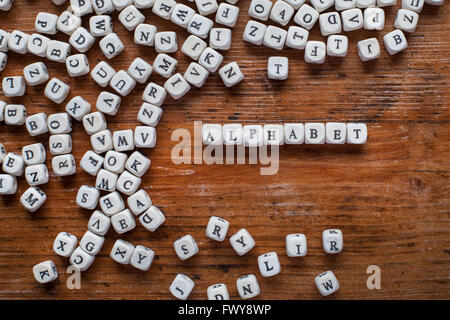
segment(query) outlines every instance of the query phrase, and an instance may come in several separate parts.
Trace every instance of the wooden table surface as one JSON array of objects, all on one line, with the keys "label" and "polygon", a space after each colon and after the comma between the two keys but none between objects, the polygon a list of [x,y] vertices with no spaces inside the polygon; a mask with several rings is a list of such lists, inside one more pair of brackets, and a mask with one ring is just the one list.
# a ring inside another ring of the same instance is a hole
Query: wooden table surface
[{"label": "wooden table surface", "polygon": [[[224,62],[237,61],[246,78],[238,87],[226,88],[217,74],[212,75],[202,89],[193,89],[179,101],[166,98],[163,116],[158,126],[156,148],[142,151],[152,159],[152,166],[143,179],[143,187],[166,216],[166,222],[154,233],[147,232],[139,223],[135,230],[120,236],[110,229],[103,248],[90,269],[82,274],[81,290],[70,290],[66,287],[68,259],[54,255],[52,246],[55,236],[61,231],[71,232],[80,238],[86,230],[90,211],[79,209],[75,203],[76,192],[82,184],[93,185],[95,179],[77,167],[77,176],[58,178],[51,173],[51,182],[43,187],[49,198],[40,211],[30,214],[21,207],[18,198],[28,188],[24,178],[20,178],[18,194],[0,198],[0,299],[172,299],[168,287],[177,273],[183,273],[194,279],[196,286],[190,298],[205,299],[208,285],[223,282],[228,286],[232,300],[238,298],[235,282],[240,275],[254,273],[260,282],[261,299],[321,299],[313,281],[314,277],[325,270],[334,270],[342,289],[327,299],[450,299],[450,191],[449,60],[450,8],[425,5],[417,31],[408,37],[408,50],[393,57],[385,51],[381,36],[393,29],[393,21],[399,5],[386,9],[386,28],[380,32],[359,31],[348,34],[350,43],[347,58],[330,58],[322,65],[309,65],[304,62],[303,52],[290,49],[279,51],[243,42],[242,35],[248,16],[249,0],[240,0],[239,22],[233,30],[233,47],[225,54]],[[259,124],[293,122],[362,121],[368,124],[369,142],[362,147],[321,145],[283,146],[280,150],[280,168],[276,175],[260,176],[261,165],[175,165],[171,160],[172,149],[177,142],[171,141],[171,133],[180,127],[192,130],[193,122]],[[101,88],[89,77],[69,78],[63,65],[30,55],[9,54],[8,65],[0,76],[21,75],[23,67],[32,62],[45,61],[51,75],[71,84],[70,97],[81,95],[94,105]],[[60,14],[66,6],[57,7],[50,0],[32,1],[17,0],[10,12],[0,13],[0,28],[10,31],[18,29],[32,34],[35,16],[40,10]],[[205,237],[205,228],[211,214],[230,220],[229,235],[245,227],[256,240],[256,247],[245,256],[237,257],[227,240],[220,244]],[[108,255],[117,238],[152,248],[157,255],[149,272],[141,272],[130,266],[118,265]],[[137,55],[152,63],[156,55],[154,48],[133,45],[133,35],[117,21],[117,11],[114,15],[114,29],[125,43],[125,51],[110,62],[116,70],[125,69]],[[134,128],[144,85],[138,85],[133,93],[123,99],[119,113],[114,117],[107,117],[109,130]],[[4,100],[24,104],[30,114],[41,112],[49,114],[64,111],[65,104],[56,105],[43,96],[44,85],[27,88],[27,94],[22,98]],[[20,152],[24,145],[40,141],[48,146],[48,135],[31,138],[24,127],[17,128],[0,124],[0,140],[10,152]],[[334,257],[324,253],[321,246],[321,232],[328,228],[340,228],[344,233],[345,250]],[[32,266],[46,259],[54,260],[60,272],[59,279],[51,286],[40,285],[33,279]],[[275,250],[280,256],[282,274],[272,278],[261,278],[257,265],[257,255]],[[289,79],[285,81],[268,81],[266,69],[267,58],[273,55],[289,56]],[[199,255],[181,263],[175,254],[172,241],[186,234],[194,235],[200,249]],[[356,41],[375,36],[379,39],[383,54],[377,61],[362,63],[357,55]],[[301,258],[288,258],[285,253],[285,236],[290,233],[305,233],[308,241],[308,256]],[[73,153],[78,163],[90,146],[89,140],[80,123],[73,123]],[[176,30],[180,45],[188,35],[187,31],[154,15],[150,10],[144,10],[147,23],[155,24],[160,31]],[[381,290],[369,290],[366,285],[368,265],[381,267]],[[97,42],[87,54],[91,67],[104,59]],[[179,61],[178,71],[183,72],[191,61],[179,51],[174,55]],[[309,39],[323,40],[316,25]],[[162,85],[165,78],[152,74],[151,80]],[[52,38],[68,41],[68,36],[60,33]],[[52,166],[48,153],[47,166]]]}]

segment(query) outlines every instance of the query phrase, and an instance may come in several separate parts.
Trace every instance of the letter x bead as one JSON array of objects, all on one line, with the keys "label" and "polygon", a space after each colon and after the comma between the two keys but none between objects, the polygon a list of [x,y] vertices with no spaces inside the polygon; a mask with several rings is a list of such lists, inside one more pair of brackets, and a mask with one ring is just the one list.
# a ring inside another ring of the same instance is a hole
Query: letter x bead
[{"label": "letter x bead", "polygon": [[129,264],[132,255],[135,248],[132,244],[126,241],[119,239],[117,239],[111,251],[110,256],[113,260],[119,263],[124,265]]},{"label": "letter x bead", "polygon": [[77,241],[78,241],[76,236],[66,232],[60,232],[55,239],[53,245],[53,249],[56,254],[63,257],[69,257],[73,252],[77,246]]}]

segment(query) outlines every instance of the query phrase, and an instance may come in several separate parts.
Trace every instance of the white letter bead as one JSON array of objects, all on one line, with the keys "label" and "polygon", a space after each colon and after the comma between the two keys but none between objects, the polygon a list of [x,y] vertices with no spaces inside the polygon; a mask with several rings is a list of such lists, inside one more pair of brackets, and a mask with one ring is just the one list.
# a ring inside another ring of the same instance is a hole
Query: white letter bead
[{"label": "white letter bead", "polygon": [[209,44],[211,48],[219,50],[229,50],[229,49],[231,45],[231,30],[227,28],[212,28],[210,32]]},{"label": "white letter bead", "polygon": [[133,0],[112,0],[112,2],[114,6],[117,11],[121,11],[122,10],[133,3]]},{"label": "white letter bead", "polygon": [[154,148],[156,144],[156,131],[154,127],[146,126],[136,126],[134,132],[134,138],[135,146],[139,148]]},{"label": "white letter bead", "polygon": [[353,9],[349,9],[341,12],[342,19],[343,29],[345,32],[357,30],[362,28],[364,24],[363,14],[360,8],[353,8]]},{"label": "white letter bead", "polygon": [[83,185],[79,188],[79,189],[77,193],[76,200],[76,204],[80,207],[86,209],[95,209],[98,203],[99,198],[100,196],[100,192],[95,188],[91,186]]},{"label": "white letter bead", "polygon": [[[26,165],[30,166],[32,165],[41,164],[45,162],[46,158],[46,151],[44,145],[41,143],[37,143],[29,145],[23,147],[22,150],[22,157]],[[1,150],[1,146],[0,144],[0,148]],[[6,157],[6,152],[5,155]],[[1,154],[0,157],[1,159]],[[2,162],[1,160],[0,163]]]},{"label": "white letter bead", "polygon": [[4,172],[4,173],[9,174],[15,176],[20,176],[23,174],[24,170],[24,163],[23,157],[14,153],[7,153],[3,161],[2,168]]},{"label": "white letter bead", "polygon": [[367,8],[375,6],[376,2],[376,0],[356,0],[356,7],[361,8]]},{"label": "white letter bead", "polygon": [[111,251],[110,256],[113,260],[121,264],[127,265],[130,261],[132,255],[135,248],[132,244],[123,240],[117,239]]},{"label": "white letter bead", "polygon": [[329,8],[333,6],[334,2],[334,0],[310,0],[311,3],[318,12],[320,12],[324,11]]},{"label": "white letter bead", "polygon": [[54,102],[58,104],[62,103],[66,98],[69,93],[70,89],[70,86],[60,80],[56,78],[52,78],[47,84],[44,90],[44,95],[48,98]]},{"label": "white letter bead", "polygon": [[96,188],[103,191],[112,192],[116,190],[116,185],[118,178],[118,174],[110,172],[109,171],[101,168],[97,175],[95,184]]},{"label": "white letter bead", "polygon": [[419,13],[422,11],[424,4],[424,0],[402,0],[402,9],[406,9]]},{"label": "white letter bead", "polygon": [[97,235],[94,233],[88,230],[83,236],[80,241],[80,248],[85,251],[85,252],[94,256],[98,254],[100,251],[104,243],[105,238],[102,236]]},{"label": "white letter bead", "polygon": [[58,113],[49,115],[47,121],[48,128],[50,132],[50,134],[61,134],[70,133],[72,130],[72,125],[70,116],[67,113],[63,112],[62,113]]},{"label": "white letter bead", "polygon": [[396,4],[397,0],[377,0],[377,6],[381,7],[388,6],[394,6]]},{"label": "white letter bead", "polygon": [[[97,37],[105,36],[113,32],[113,23],[112,18],[108,15],[98,15],[90,17],[89,22],[89,30],[92,36]],[[97,1],[95,2],[97,3],[101,3],[103,2]]]},{"label": "white letter bead", "polygon": [[5,52],[5,53],[9,51],[8,42],[10,35],[10,33],[2,29],[0,29],[0,52]]},{"label": "white letter bead", "polygon": [[0,10],[5,11],[9,11],[11,9],[14,2],[14,0],[2,0],[0,3]]},{"label": "white letter bead", "polygon": [[202,127],[202,141],[204,145],[210,145],[219,146],[223,144],[222,125],[218,124],[203,124]]},{"label": "white letter bead", "polygon": [[126,169],[128,170],[136,176],[141,177],[146,173],[149,168],[151,164],[151,160],[146,157],[139,152],[135,150],[129,157],[125,164]]},{"label": "white letter bead", "polygon": [[[159,107],[161,106],[165,99],[167,94],[165,88],[156,84],[152,82],[150,82],[146,87],[143,92],[142,99],[152,105]],[[138,115],[138,120],[140,120]]]},{"label": "white letter bead", "polygon": [[245,125],[243,128],[243,132],[244,146],[249,147],[258,147],[263,145],[263,127],[260,125]]},{"label": "white letter bead", "polygon": [[244,30],[243,36],[243,40],[247,42],[252,43],[256,45],[261,45],[263,42],[264,38],[267,28],[268,27],[259,22],[251,20],[249,20]]},{"label": "white letter bead", "polygon": [[109,92],[103,91],[99,94],[99,95],[96,102],[96,109],[101,112],[105,114],[108,114],[114,116],[118,111],[120,106],[121,100],[120,96],[117,95]]},{"label": "white letter bead", "polygon": [[248,11],[250,17],[260,20],[265,21],[267,21],[272,7],[272,2],[269,0],[252,0]]},{"label": "white letter bead", "polygon": [[380,57],[381,52],[379,44],[377,38],[371,38],[363,40],[362,40],[357,43],[358,53],[361,60],[362,61],[366,61],[376,59]]},{"label": "white letter bead", "polygon": [[156,52],[161,53],[173,53],[177,51],[178,47],[177,40],[177,36],[175,32],[170,31],[166,31],[164,32],[157,32],[155,35],[155,48]]},{"label": "white letter bead", "polygon": [[187,28],[188,23],[195,13],[195,10],[183,4],[179,3],[174,7],[174,9],[171,15],[170,20],[174,23],[184,28]]},{"label": "white letter bead", "polygon": [[130,259],[130,264],[134,267],[142,271],[147,271],[150,267],[152,263],[153,259],[155,255],[154,251],[144,246],[140,245],[136,246]]},{"label": "white letter bead", "polygon": [[211,14],[217,11],[218,7],[217,1],[215,0],[195,0],[198,11],[200,14],[206,16]]},{"label": "white letter bead", "polygon": [[325,142],[325,125],[322,123],[305,123],[305,143],[308,144],[324,144]]},{"label": "white letter bead", "polygon": [[48,132],[47,119],[47,117],[45,113],[38,113],[27,117],[25,121],[25,123],[27,130],[31,137],[32,136],[36,136]]},{"label": "white letter bead", "polygon": [[69,39],[69,43],[78,51],[83,53],[88,51],[91,48],[95,41],[95,38],[91,35],[89,31],[83,27],[78,27],[73,33],[70,37]]},{"label": "white letter bead", "polygon": [[77,238],[76,236],[66,232],[60,232],[56,237],[53,244],[53,249],[56,254],[63,257],[69,257],[73,252],[77,246]]},{"label": "white letter bead", "polygon": [[107,233],[110,227],[111,223],[110,218],[105,215],[100,211],[96,210],[91,216],[88,222],[88,229],[92,232],[98,235],[103,236]]},{"label": "white letter bead", "polygon": [[249,299],[258,296],[260,293],[260,288],[256,277],[252,274],[248,274],[241,277],[237,279],[236,284],[237,289],[240,297],[243,299]]},{"label": "white letter bead", "polygon": [[268,252],[270,253],[263,254],[258,256],[258,264],[260,272],[263,277],[269,277],[274,276],[280,273],[281,272],[281,268],[277,253],[275,252]]},{"label": "white letter bead", "polygon": [[227,288],[225,284],[221,283],[219,284],[212,285],[207,288],[207,294],[208,300],[229,300],[229,293]]},{"label": "white letter bead", "polygon": [[[4,121],[5,113],[6,102],[0,100],[0,121]],[[0,153],[0,164],[2,163],[1,152]],[[4,147],[3,146],[1,143],[0,146],[0,147]],[[0,148],[1,151],[2,148]]]},{"label": "white letter bead", "polygon": [[96,176],[98,172],[101,168],[104,160],[104,158],[96,153],[90,150],[88,150],[84,155],[81,160],[80,163],[80,167],[86,172],[91,175]]},{"label": "white letter bead", "polygon": [[227,234],[229,226],[229,222],[226,220],[222,218],[214,216],[213,215],[210,219],[206,228],[206,236],[211,239],[216,241],[223,242]]},{"label": "white letter bead", "polygon": [[101,39],[99,43],[100,48],[103,53],[106,57],[106,58],[111,59],[118,55],[119,54],[124,50],[124,46],[122,42],[116,33],[110,33]]},{"label": "white letter bead", "polygon": [[102,87],[106,87],[109,83],[112,78],[116,73],[116,72],[109,64],[104,61],[101,61],[101,62],[97,64],[91,72],[91,76],[94,81],[99,85]]},{"label": "white letter bead", "polygon": [[114,173],[118,173],[119,174],[123,172],[125,168],[125,163],[128,157],[125,153],[121,153],[113,150],[111,150],[106,153],[104,160],[104,168],[109,171]]},{"label": "white letter bead", "polygon": [[337,11],[341,11],[354,8],[356,7],[356,0],[335,0],[335,8]]},{"label": "white letter bead", "polygon": [[180,300],[186,300],[195,286],[195,283],[190,278],[183,274],[178,274],[173,281],[170,286],[169,289],[173,296]]},{"label": "white letter bead", "polygon": [[101,197],[99,201],[102,212],[109,217],[125,209],[125,204],[122,198],[119,193],[116,191]]},{"label": "white letter bead", "polygon": [[223,140],[223,144],[226,145],[242,145],[243,143],[243,128],[241,124],[224,124],[222,127]]},{"label": "white letter bead", "polygon": [[36,86],[41,84],[45,82],[49,79],[49,74],[46,65],[42,62],[38,62],[27,65],[23,70],[24,76],[26,84],[30,86]]},{"label": "white letter bead", "polygon": [[171,77],[165,82],[164,87],[173,99],[177,100],[184,96],[191,88],[189,84],[183,77],[179,72]]},{"label": "white letter bead", "polygon": [[198,60],[200,56],[206,48],[207,47],[207,43],[198,37],[194,35],[189,35],[186,39],[181,48],[181,51],[192,59],[194,60]]},{"label": "white letter bead", "polygon": [[126,209],[116,214],[111,217],[111,222],[114,229],[118,234],[122,234],[132,230],[135,228],[136,224],[133,215],[129,209]]},{"label": "white letter bead", "polygon": [[0,52],[0,72],[4,70],[6,66],[8,58],[8,57],[6,53]]},{"label": "white letter bead", "polygon": [[278,50],[282,50],[284,46],[287,36],[287,31],[278,27],[270,25],[271,26],[268,26],[264,37],[263,44],[268,47]]},{"label": "white letter bead", "polygon": [[138,57],[131,63],[127,71],[130,76],[135,80],[140,83],[143,83],[148,82],[147,81],[150,76],[152,72],[152,66],[148,63],[142,59]]},{"label": "white letter bead", "polygon": [[[26,109],[23,105],[10,104],[5,106],[4,114],[4,118],[5,124],[10,125],[21,125],[25,124],[25,122],[27,114]],[[5,91],[5,87],[3,87],[3,91],[4,89]],[[5,92],[4,93],[6,96]]]},{"label": "white letter bead", "polygon": [[277,1],[276,1],[271,10],[270,14],[270,18],[273,22],[274,21],[283,26],[286,26],[289,22],[294,13],[294,8],[290,5],[284,1],[279,0]]},{"label": "white letter bead", "polygon": [[223,60],[223,55],[222,55],[213,49],[209,47],[208,46],[202,53],[199,58],[199,64],[206,68],[209,72],[214,73],[220,66]]},{"label": "white letter bead", "polygon": [[23,96],[25,93],[26,89],[26,85],[23,77],[21,76],[13,76],[11,77],[4,77],[2,82],[2,86],[3,94],[7,97],[12,97]]},{"label": "white letter bead", "polygon": [[165,216],[164,215],[157,207],[153,206],[151,206],[146,212],[139,217],[139,220],[141,223],[148,231],[153,232],[161,225],[163,224],[165,220]]},{"label": "white letter bead", "polygon": [[253,238],[250,234],[246,229],[241,229],[236,233],[230,237],[230,243],[233,248],[238,255],[240,256],[244,255],[248,252],[255,246],[255,242]]},{"label": "white letter bead", "polygon": [[152,11],[152,12],[161,17],[164,19],[169,20],[172,13],[177,3],[173,0],[156,0],[153,6]]},{"label": "white letter bead", "polygon": [[263,129],[264,135],[264,145],[284,145],[284,126],[282,125],[268,124],[270,125],[264,125]]},{"label": "white letter bead", "polygon": [[330,35],[327,39],[327,55],[332,56],[340,57],[344,57],[347,55],[348,49],[348,40],[347,36],[341,35]]},{"label": "white letter bead", "polygon": [[62,32],[68,35],[71,35],[77,28],[81,26],[81,18],[67,11],[64,11],[59,17],[57,23],[57,29]]},{"label": "white letter bead", "polygon": [[218,8],[216,15],[215,21],[220,24],[225,25],[232,28],[235,26],[238,18],[239,11],[239,7],[235,6],[225,3],[221,3]]},{"label": "white letter bead", "polygon": [[194,14],[194,15],[190,21],[187,28],[187,31],[203,39],[207,38],[208,35],[210,30],[213,26],[214,22],[210,19],[201,15],[197,14]]},{"label": "white letter bead", "polygon": [[49,175],[48,170],[45,164],[36,164],[38,165],[27,166],[25,169],[25,177],[27,182],[29,186],[36,186],[48,183],[49,179]]},{"label": "white letter bead", "polygon": [[339,283],[336,277],[332,271],[327,271],[319,275],[314,279],[316,286],[319,291],[323,296],[327,296],[339,290]]},{"label": "white letter bead", "polygon": [[381,30],[384,28],[385,18],[384,10],[380,8],[366,8],[364,12],[364,28],[367,30]]},{"label": "white letter bead", "polygon": [[327,36],[331,34],[338,34],[341,32],[342,28],[340,16],[338,12],[330,12],[326,13],[320,14],[319,19],[320,29],[323,36]]},{"label": "white letter bead", "polygon": [[68,73],[71,77],[77,77],[85,75],[89,73],[90,69],[89,63],[87,58],[86,55],[82,54],[75,54],[77,55],[72,55],[67,58],[66,61],[66,66]]},{"label": "white letter bead", "polygon": [[113,6],[112,0],[91,0],[93,8],[96,14],[100,15],[103,14],[107,14],[111,13],[116,10],[115,9],[114,4]]},{"label": "white letter bead", "polygon": [[106,129],[107,128],[107,124],[103,114],[100,112],[95,112],[87,114],[82,118],[84,128],[87,134],[91,135],[95,133]]},{"label": "white letter bead", "polygon": [[93,9],[91,1],[85,0],[70,0],[70,5],[74,14],[81,17],[85,15],[87,15],[93,12]]},{"label": "white letter bead", "polygon": [[113,145],[115,150],[119,152],[134,150],[134,136],[132,128],[127,130],[115,131],[113,134]]},{"label": "white letter bead", "polygon": [[43,206],[47,198],[46,193],[45,195],[44,191],[37,187],[30,187],[24,192],[20,198],[20,201],[23,207],[28,211],[33,213]]},{"label": "white letter bead", "polygon": [[127,72],[123,70],[120,70],[114,75],[110,81],[110,86],[117,92],[122,96],[126,96],[135,88],[136,82],[133,78],[129,76]]},{"label": "white letter bead", "polygon": [[102,131],[101,131],[91,135],[90,139],[91,145],[94,151],[99,154],[106,152],[112,149],[113,147],[113,141],[111,132],[107,129]]},{"label": "white letter bead", "polygon": [[154,61],[153,66],[153,70],[157,73],[166,78],[168,78],[172,75],[178,64],[178,61],[174,58],[164,53],[159,53],[161,54],[158,54]]},{"label": "white letter bead", "polygon": [[13,30],[10,34],[8,40],[8,48],[12,51],[22,54],[28,53],[27,52],[27,44],[29,39],[29,35],[21,31],[17,30]]},{"label": "white letter bead", "polygon": [[287,57],[280,57],[272,56],[274,57],[269,57],[268,62],[267,71],[268,69],[268,75],[269,79],[280,80],[286,80],[288,77],[289,65],[289,61]]},{"label": "white letter bead", "polygon": [[326,46],[324,42],[318,41],[308,41],[305,48],[305,60],[307,63],[311,63],[320,64],[324,63],[326,55]]},{"label": "white letter bead", "polygon": [[135,176],[129,172],[128,171],[124,171],[119,177],[117,181],[116,186],[117,190],[129,196],[133,194],[138,190],[141,183],[141,178]]},{"label": "white letter bead", "polygon": [[306,256],[307,252],[307,242],[306,238],[304,234],[290,234],[286,236],[286,252],[288,257],[299,257]]},{"label": "white letter bead", "polygon": [[148,46],[153,46],[154,44],[154,40],[157,29],[154,25],[144,24],[143,23],[138,25],[135,29],[134,34],[134,43],[136,44]]},{"label": "white letter bead", "polygon": [[347,126],[347,143],[352,144],[365,144],[367,140],[368,133],[367,132],[367,128],[366,124],[362,123],[348,123]]},{"label": "white letter bead", "polygon": [[67,155],[61,155],[57,156],[52,159],[52,165],[53,171],[56,176],[63,176],[74,175],[76,172],[76,164],[73,155],[69,154],[65,154]]},{"label": "white letter bead", "polygon": [[319,12],[312,7],[307,4],[302,5],[294,17],[294,22],[308,30],[310,30],[314,25],[318,19],[319,17]]},{"label": "white letter bead", "polygon": [[183,76],[186,81],[192,85],[198,88],[202,87],[206,81],[209,75],[209,71],[197,63],[196,62],[192,62],[188,67],[185,72]]},{"label": "white letter bead", "polygon": [[39,283],[44,284],[51,282],[57,279],[58,275],[58,273],[55,265],[53,261],[49,260],[36,264],[33,268],[33,273],[35,278]]},{"label": "white letter bead", "polygon": [[401,51],[405,50],[408,46],[407,41],[405,36],[401,30],[397,29],[385,35],[384,36],[383,38],[386,49],[390,55],[393,55]]},{"label": "white letter bead", "polygon": [[70,45],[68,43],[60,41],[54,40],[50,40],[50,42],[48,43],[46,55],[49,60],[61,63],[65,63],[66,58],[70,55],[71,49]]},{"label": "white letter bead", "polygon": [[[158,124],[162,114],[162,109],[149,103],[144,102],[141,107],[138,113],[137,119],[144,124],[150,126],[154,127]],[[165,95],[165,90],[163,87],[164,93]]]},{"label": "white letter bead", "polygon": [[190,258],[199,252],[199,250],[194,238],[190,235],[186,235],[178,239],[174,242],[174,248],[180,260],[186,260]]},{"label": "white letter bead", "polygon": [[145,17],[134,5],[130,5],[122,10],[119,15],[118,18],[119,20],[125,28],[129,31],[133,31],[136,27],[140,23],[144,22],[145,18]]},{"label": "white letter bead", "polygon": [[399,9],[394,23],[394,27],[403,31],[411,33],[414,32],[417,26],[419,18],[419,15],[415,12],[410,10],[404,9]]},{"label": "white letter bead", "polygon": [[95,257],[89,254],[84,251],[79,247],[77,247],[74,251],[70,257],[70,264],[76,267],[81,271],[85,271],[91,266],[94,261]]},{"label": "white letter bead", "polygon": [[139,215],[150,208],[152,204],[151,200],[146,191],[142,189],[141,189],[129,197],[128,196],[127,203],[129,208],[135,215]]},{"label": "white letter bead", "polygon": [[305,48],[309,35],[309,31],[300,27],[294,26],[290,26],[288,30],[288,32],[285,43],[287,47],[295,49],[302,50]]},{"label": "white letter bead", "polygon": [[305,0],[284,0],[289,4],[296,10],[297,10],[307,1]]},{"label": "white letter bead", "polygon": [[17,191],[17,178],[14,176],[7,174],[0,174],[0,195],[8,195],[15,194]]},{"label": "white letter bead", "polygon": [[343,249],[344,244],[343,243],[343,235],[341,230],[337,229],[327,229],[329,230],[324,230],[322,234],[322,241],[323,249],[326,253],[331,254],[335,254],[340,253]]},{"label": "white letter bead", "polygon": [[346,140],[347,127],[345,123],[329,122],[327,123],[326,124],[326,143],[329,144],[344,144]]}]

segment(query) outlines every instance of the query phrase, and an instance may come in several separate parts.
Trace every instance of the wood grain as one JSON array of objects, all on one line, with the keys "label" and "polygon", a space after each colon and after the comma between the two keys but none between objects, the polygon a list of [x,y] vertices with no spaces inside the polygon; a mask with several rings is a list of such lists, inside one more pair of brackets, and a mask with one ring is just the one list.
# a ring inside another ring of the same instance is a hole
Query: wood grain
[{"label": "wood grain", "polygon": [[[17,196],[0,196],[0,299],[172,299],[167,289],[177,273],[184,273],[195,280],[196,286],[190,298],[205,299],[208,285],[221,282],[228,286],[232,300],[238,298],[234,281],[245,273],[256,273],[262,290],[261,299],[320,299],[312,278],[326,270],[334,270],[341,284],[340,291],[327,299],[450,299],[450,256],[448,235],[450,228],[449,59],[449,4],[439,7],[425,6],[416,32],[408,37],[408,50],[391,58],[382,45],[382,35],[393,29],[393,21],[399,5],[386,9],[386,28],[381,32],[358,31],[350,33],[349,55],[343,59],[327,57],[325,65],[311,66],[304,62],[303,51],[287,49],[281,52],[245,43],[241,40],[250,0],[241,0],[238,5],[241,10],[238,24],[233,30],[233,46],[225,55],[224,62],[237,61],[245,75],[245,81],[238,86],[226,89],[218,75],[212,75],[202,89],[194,89],[180,101],[166,100],[163,117],[157,129],[158,140],[156,149],[142,151],[152,159],[152,167],[143,180],[143,187],[166,215],[167,221],[156,233],[149,233],[140,225],[133,231],[120,237],[111,229],[103,248],[90,269],[82,274],[82,287],[79,291],[66,289],[66,259],[55,256],[51,244],[59,231],[68,231],[80,237],[84,234],[90,212],[77,208],[75,201],[76,190],[83,184],[93,185],[94,179],[79,168],[75,177],[61,178],[52,175],[50,183],[43,187],[49,198],[42,209],[33,215],[27,212],[19,205],[18,196],[28,187],[21,177]],[[178,128],[193,129],[193,121],[216,123],[281,123],[297,121],[365,121],[369,127],[369,142],[363,147],[341,146],[283,146],[280,152],[280,171],[274,176],[260,176],[260,165],[175,165],[170,158],[172,148],[171,133]],[[205,227],[211,215],[218,215],[231,221],[230,234],[244,227],[255,237],[256,247],[244,257],[237,257],[227,241],[218,244],[205,237]],[[0,13],[1,28],[10,31],[18,29],[32,34],[36,12],[62,13],[64,6],[58,7],[48,0],[36,1],[16,1],[11,12]],[[151,247],[157,255],[150,270],[145,273],[114,263],[108,254],[117,238]],[[126,69],[136,55],[152,62],[156,55],[154,49],[133,45],[132,34],[124,29],[114,13],[114,29],[126,45],[126,50],[110,62],[115,69]],[[94,105],[101,89],[88,76],[79,79],[69,78],[62,64],[45,61],[51,75],[69,83],[71,87],[70,97],[81,95]],[[110,130],[134,128],[144,85],[138,85],[132,94],[122,100],[121,108],[117,116],[107,118]],[[43,86],[27,88],[27,96],[17,99],[3,99],[25,104],[30,114],[40,112],[52,113],[64,111],[64,104],[56,105],[43,96]],[[32,139],[23,128],[6,127],[3,123],[0,127],[0,140],[9,151],[19,152],[24,145],[39,141],[48,146],[48,135]],[[345,250],[337,256],[328,256],[321,250],[321,231],[331,227],[343,229]],[[49,287],[40,286],[33,278],[32,265],[53,258],[60,272],[60,279]],[[275,278],[262,279],[257,268],[257,255],[271,251],[279,252],[283,272]],[[266,74],[267,58],[272,55],[282,55],[290,58],[290,78],[284,82],[269,81]],[[383,55],[376,62],[362,63],[357,56],[356,41],[375,36],[380,40]],[[308,255],[300,260],[285,256],[285,235],[295,232],[305,233],[308,240]],[[194,235],[200,248],[199,255],[184,262],[178,260],[172,246],[174,240],[186,234]],[[33,56],[10,53],[8,65],[1,75],[20,75],[24,66],[42,59]],[[81,124],[75,123],[73,131],[74,155],[78,163],[90,144]],[[149,10],[144,10],[147,23],[155,24],[160,31],[176,30],[181,44],[188,35],[185,30],[157,17]],[[380,266],[382,274],[382,290],[368,290],[366,268],[372,264]],[[92,69],[103,58],[97,42],[87,55]],[[190,62],[180,51],[173,55],[179,60],[178,71],[183,72]],[[309,39],[323,40],[316,25]],[[162,85],[164,78],[152,74],[152,81]],[[67,35],[58,34],[53,38],[68,41]]]}]

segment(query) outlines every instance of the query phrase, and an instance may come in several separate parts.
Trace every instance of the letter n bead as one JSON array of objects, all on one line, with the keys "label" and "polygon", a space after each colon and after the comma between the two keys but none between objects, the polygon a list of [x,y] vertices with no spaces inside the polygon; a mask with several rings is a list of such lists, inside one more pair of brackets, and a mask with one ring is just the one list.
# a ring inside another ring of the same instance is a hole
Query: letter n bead
[{"label": "letter n bead", "polygon": [[248,274],[241,277],[237,279],[236,284],[237,289],[240,297],[243,299],[249,299],[258,296],[260,293],[260,288],[256,277],[252,274]]},{"label": "letter n bead", "polygon": [[223,81],[226,87],[230,87],[235,85],[244,80],[244,76],[236,62],[232,62],[224,66],[219,69],[219,74]]}]

